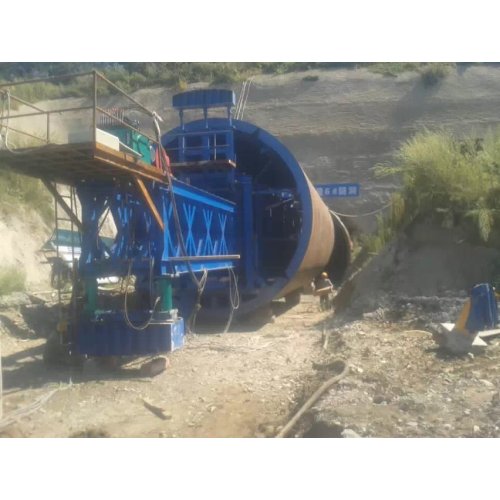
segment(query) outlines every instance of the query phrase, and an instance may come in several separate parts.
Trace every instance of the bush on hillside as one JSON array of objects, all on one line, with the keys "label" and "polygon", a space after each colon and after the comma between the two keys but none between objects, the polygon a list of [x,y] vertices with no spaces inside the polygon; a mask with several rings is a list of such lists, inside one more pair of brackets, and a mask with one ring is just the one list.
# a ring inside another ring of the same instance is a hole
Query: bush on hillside
[{"label": "bush on hillside", "polygon": [[5,295],[13,292],[20,291],[24,291],[26,282],[26,275],[25,271],[15,266],[2,266],[0,269],[0,295]]},{"label": "bush on hillside", "polygon": [[[146,63],[0,63],[0,80],[11,81],[89,71],[95,66],[100,71],[109,79],[126,92],[132,92],[138,89],[159,86],[164,86],[176,89],[185,89],[189,83],[206,82],[214,85],[238,83],[251,76],[261,74],[281,74],[312,69],[350,68],[359,65],[355,63],[315,62],[167,62],[150,62]],[[67,97],[88,97],[90,93],[89,89],[90,77],[51,82],[42,82],[15,87],[12,93],[32,103],[40,100]],[[116,94],[107,86],[101,85],[99,95],[103,96]]]},{"label": "bush on hillside", "polygon": [[4,213],[18,213],[20,207],[27,207],[37,212],[47,224],[53,223],[53,201],[52,197],[40,180],[4,171],[0,171],[0,211]]},{"label": "bush on hillside", "polygon": [[448,75],[451,69],[452,64],[448,63],[430,63],[425,65],[419,70],[423,84],[427,87],[430,87],[435,85]]},{"label": "bush on hillside", "polygon": [[402,73],[412,71],[417,71],[422,63],[402,62],[380,62],[378,63],[373,63],[368,65],[368,69],[372,72],[381,74],[384,76],[395,77]]},{"label": "bush on hillside", "polygon": [[403,185],[402,191],[393,195],[389,214],[385,217],[379,217],[377,232],[365,242],[369,252],[378,252],[398,232],[420,217],[432,218],[447,227],[461,225],[472,230],[471,238],[490,244],[493,236],[497,235],[500,228],[500,128],[487,133],[483,139],[470,137],[460,140],[448,132],[442,131],[436,132],[422,131],[404,143],[392,163],[376,166],[377,176],[395,175],[401,178]]}]

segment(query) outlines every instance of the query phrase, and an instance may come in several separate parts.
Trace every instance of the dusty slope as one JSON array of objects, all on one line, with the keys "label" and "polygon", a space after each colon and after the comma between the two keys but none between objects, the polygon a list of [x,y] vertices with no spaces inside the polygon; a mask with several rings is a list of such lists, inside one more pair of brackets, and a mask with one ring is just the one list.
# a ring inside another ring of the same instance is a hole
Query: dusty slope
[{"label": "dusty slope", "polygon": [[497,249],[468,242],[464,233],[460,228],[447,229],[431,223],[419,223],[413,225],[404,233],[397,236],[387,247],[374,257],[344,285],[342,290],[336,298],[338,312],[348,312],[351,316],[374,311],[380,307],[392,307],[402,297],[437,297],[466,294],[475,284],[492,280],[500,262],[500,253]]},{"label": "dusty slope", "polygon": [[31,289],[46,289],[49,281],[50,267],[44,263],[45,259],[39,251],[50,235],[51,230],[37,213],[19,206],[17,211],[8,215],[0,214],[0,265],[8,267],[13,266],[25,269],[27,278],[27,286]]},{"label": "dusty slope", "polygon": [[350,360],[351,373],[314,406],[312,411],[301,424],[302,432],[311,437],[339,437],[344,428],[352,429],[362,437],[500,437],[500,378],[498,362],[500,351],[500,342],[495,338],[483,354],[459,357],[451,356],[438,349],[431,336],[413,328],[411,323],[391,323],[366,319],[346,324],[332,331],[332,339],[338,354]]},{"label": "dusty slope", "polygon": [[[341,212],[353,213],[370,210],[381,206],[395,186],[385,180],[375,179],[371,168],[380,162],[386,161],[403,140],[409,137],[419,128],[447,127],[458,133],[474,133],[481,137],[487,127],[500,124],[500,68],[483,66],[454,71],[439,84],[430,88],[424,87],[418,75],[410,72],[395,78],[372,74],[365,69],[318,72],[319,80],[315,82],[303,81],[304,73],[267,78],[256,78],[250,94],[245,118],[256,122],[278,135],[297,157],[314,182],[360,182],[363,188],[362,197],[354,202],[337,201],[331,204]],[[359,221],[362,227],[373,227],[373,218]]]},{"label": "dusty slope", "polygon": [[[244,119],[256,123],[280,137],[304,167],[313,182],[361,182],[363,195],[358,199],[329,201],[330,205],[340,212],[359,213],[382,206],[396,186],[391,182],[374,178],[371,168],[379,162],[387,160],[402,141],[421,127],[447,127],[459,133],[475,132],[479,137],[487,127],[500,124],[500,66],[472,66],[454,71],[439,84],[425,89],[416,73],[407,73],[395,78],[374,74],[364,69],[320,71],[273,76],[259,76],[254,78],[245,112]],[[158,88],[141,90],[133,95],[150,108],[158,111],[165,119],[162,129],[167,130],[177,124],[177,115],[171,108],[172,90]],[[21,238],[11,236],[3,240],[1,257],[12,260],[9,256],[19,254],[19,249],[9,242]],[[26,252],[21,259],[34,272],[36,261],[28,262],[28,248],[35,248],[40,241],[27,239]],[[62,102],[42,102],[41,106],[71,106],[82,103],[82,99],[66,99]],[[54,114],[53,132],[62,136],[65,123],[62,117]],[[374,229],[374,216],[354,221],[362,229]],[[8,223],[9,234],[30,233],[17,223]],[[120,104],[120,100],[107,98],[100,103],[106,107]],[[304,77],[313,74],[320,78],[316,81],[305,81]],[[239,93],[240,84],[233,87]]]},{"label": "dusty slope", "polygon": [[[264,75],[254,77],[243,119],[259,125],[276,135],[289,147],[314,182],[361,182],[363,195],[357,200],[337,200],[330,204],[341,212],[357,212],[370,210],[384,204],[395,185],[385,180],[375,179],[371,169],[378,163],[388,160],[401,142],[420,128],[446,127],[458,133],[473,133],[481,136],[488,127],[500,125],[500,66],[460,66],[435,86],[425,87],[417,73],[406,73],[394,78],[371,73],[366,69],[315,71],[274,76]],[[138,100],[164,117],[163,131],[177,125],[178,117],[171,107],[172,90],[158,88],[140,90],[133,94]],[[117,98],[105,98],[101,104],[106,107],[119,105],[123,102]],[[363,229],[373,228],[373,217],[357,221]],[[72,106],[82,101],[77,99],[65,99],[65,105]],[[313,75],[319,76],[317,81],[308,81],[303,78]],[[241,87],[239,83],[231,87],[238,93]],[[204,87],[204,83],[190,86],[191,88]],[[51,106],[55,103],[45,102],[41,106]],[[62,123],[53,125],[56,131]]]}]

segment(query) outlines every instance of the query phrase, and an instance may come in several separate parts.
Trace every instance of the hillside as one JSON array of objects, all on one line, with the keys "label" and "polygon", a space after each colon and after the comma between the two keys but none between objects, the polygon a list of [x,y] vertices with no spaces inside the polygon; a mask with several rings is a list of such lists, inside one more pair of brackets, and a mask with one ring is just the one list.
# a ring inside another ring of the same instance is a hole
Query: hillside
[{"label": "hillside", "polygon": [[[472,286],[478,283],[500,283],[499,250],[500,132],[486,136],[486,130],[499,125],[500,68],[492,65],[459,66],[430,84],[416,70],[389,77],[364,68],[324,69],[254,77],[243,119],[257,124],[279,137],[299,160],[313,182],[360,182],[361,197],[349,200],[326,200],[339,213],[354,214],[383,208],[393,192],[403,187],[391,206],[391,219],[380,226],[392,228],[394,237],[386,247],[365,245],[348,279],[333,293],[332,310],[325,310],[317,296],[305,295],[294,305],[273,302],[245,320],[237,317],[224,334],[206,335],[200,320],[186,337],[184,347],[159,359],[166,371],[154,374],[150,358],[120,359],[111,356],[63,359],[75,364],[48,371],[42,356],[55,331],[65,327],[54,304],[28,295],[26,305],[0,304],[0,341],[2,345],[4,418],[0,422],[0,436],[151,437],[280,437],[285,429],[293,437],[500,437],[500,377],[497,367],[500,343],[493,335],[482,346],[466,345],[465,350],[447,352],[438,323],[457,321]],[[27,271],[30,286],[40,286],[45,268],[35,253],[52,228],[42,216],[40,192],[29,190],[30,182],[0,176],[1,262]],[[177,125],[179,119],[170,106],[174,89],[161,86],[134,91],[135,98],[164,117],[163,132]],[[373,231],[377,219],[374,215],[346,218],[353,233]],[[376,178],[374,166],[398,158],[399,177]],[[64,101],[46,100],[39,103],[44,109],[82,105],[82,97],[68,97]],[[129,279],[124,297],[109,289],[109,304],[126,311]],[[55,112],[51,131],[64,139],[66,121]],[[98,103],[104,107],[119,107],[119,100],[108,96]],[[97,325],[107,313],[107,309],[96,311]],[[451,131],[413,135],[422,129]],[[239,94],[242,82],[229,85]],[[466,344],[474,336],[458,334]],[[359,266],[362,258],[379,253]],[[208,84],[196,83],[184,88],[202,87]]]},{"label": "hillside", "polygon": [[[354,214],[378,209],[386,203],[390,195],[397,187],[394,180],[376,179],[372,170],[375,165],[388,160],[403,141],[422,128],[434,129],[443,127],[459,135],[471,133],[481,137],[489,127],[496,127],[500,121],[500,68],[494,66],[475,65],[468,67],[460,66],[434,85],[426,85],[418,72],[405,72],[394,78],[374,73],[367,68],[335,69],[319,69],[275,75],[256,75],[253,79],[243,119],[257,124],[278,136],[298,159],[313,182],[360,182],[362,195],[356,200],[327,200],[330,206],[341,213]],[[139,90],[132,94],[135,98],[160,114],[165,120],[162,126],[165,131],[177,125],[178,116],[171,108],[171,97],[177,91],[170,88],[159,87]],[[373,230],[375,224],[375,216],[349,220],[361,231]],[[18,252],[8,240],[3,240],[0,252],[0,258],[5,259]],[[9,231],[31,233],[17,223],[9,223]],[[82,102],[82,98],[66,98],[64,105],[77,105]],[[240,91],[241,83],[218,85]],[[59,106],[61,102],[43,101],[41,107]],[[111,107],[117,100],[110,97],[103,105]],[[187,88],[203,87],[207,84],[196,83]],[[23,220],[33,220],[29,214]]]}]

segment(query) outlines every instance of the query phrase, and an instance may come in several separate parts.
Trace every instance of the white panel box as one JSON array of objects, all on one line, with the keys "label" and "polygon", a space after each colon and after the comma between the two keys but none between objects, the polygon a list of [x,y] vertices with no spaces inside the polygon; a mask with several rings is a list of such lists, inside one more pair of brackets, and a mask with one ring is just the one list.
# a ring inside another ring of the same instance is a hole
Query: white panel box
[{"label": "white panel box", "polygon": [[[120,143],[119,138],[109,133],[97,128],[96,131],[96,142],[97,142],[114,150],[119,151],[120,149]],[[85,129],[77,131],[68,133],[68,143],[72,144],[85,143],[93,142],[93,133],[92,129]]]}]

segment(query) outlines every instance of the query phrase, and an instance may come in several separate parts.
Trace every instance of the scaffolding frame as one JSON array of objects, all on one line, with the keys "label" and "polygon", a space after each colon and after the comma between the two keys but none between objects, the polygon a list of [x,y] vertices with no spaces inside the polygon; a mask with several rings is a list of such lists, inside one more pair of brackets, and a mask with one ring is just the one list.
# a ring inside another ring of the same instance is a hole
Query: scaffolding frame
[{"label": "scaffolding frame", "polygon": [[[146,137],[154,148],[161,147],[158,139],[137,128],[120,116],[112,113],[99,105],[99,97],[103,97],[101,87],[110,91],[126,99],[125,109],[139,112],[154,120],[155,112],[147,108],[108,79],[98,71],[94,70],[89,72],[62,75],[0,84],[0,99],[8,98],[31,109],[17,114],[0,115],[0,131],[5,130],[39,141],[41,145],[26,148],[4,149],[0,150],[0,168],[7,168],[23,174],[48,181],[71,185],[81,181],[103,179],[115,180],[126,178],[130,179],[131,174],[145,180],[168,183],[168,176],[160,169],[143,161],[131,151],[119,151],[98,142],[98,118],[103,116],[114,121],[122,127]],[[77,106],[49,110],[15,95],[13,91],[21,86],[46,83],[57,83],[78,79],[88,79],[89,87],[88,103]],[[89,142],[59,144],[53,143],[53,116],[84,111],[91,113],[90,127],[92,132]],[[39,118],[45,123],[45,130],[41,137],[21,128],[11,126],[9,122],[24,118]]]}]

